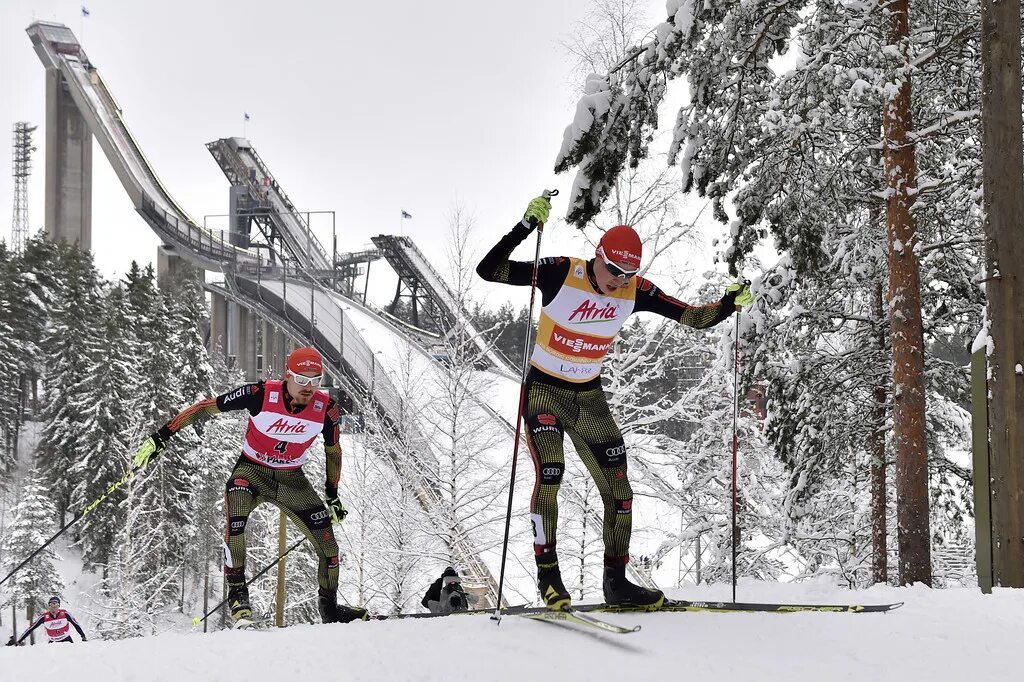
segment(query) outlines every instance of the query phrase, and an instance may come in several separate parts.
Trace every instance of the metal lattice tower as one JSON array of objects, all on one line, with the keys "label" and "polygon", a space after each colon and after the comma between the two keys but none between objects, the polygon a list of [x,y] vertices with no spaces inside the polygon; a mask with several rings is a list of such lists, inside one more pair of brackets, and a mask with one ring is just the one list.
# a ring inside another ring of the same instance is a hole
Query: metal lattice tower
[{"label": "metal lattice tower", "polygon": [[13,151],[12,172],[14,179],[14,194],[12,236],[12,248],[16,253],[21,251],[29,237],[28,196],[28,178],[31,173],[31,155],[37,149],[32,143],[32,134],[36,127],[26,122],[16,122],[13,129]]}]

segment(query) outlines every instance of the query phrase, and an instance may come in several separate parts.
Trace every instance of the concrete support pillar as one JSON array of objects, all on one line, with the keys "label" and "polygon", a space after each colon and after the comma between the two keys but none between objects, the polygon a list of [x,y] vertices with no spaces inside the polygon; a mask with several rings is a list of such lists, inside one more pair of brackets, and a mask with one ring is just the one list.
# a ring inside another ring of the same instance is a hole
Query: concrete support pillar
[{"label": "concrete support pillar", "polygon": [[208,347],[212,357],[214,353],[219,351],[221,358],[226,360],[228,344],[228,313],[229,301],[218,293],[212,293],[210,310],[211,328]]},{"label": "concrete support pillar", "polygon": [[279,377],[283,377],[286,366],[287,356],[295,346],[290,342],[284,332],[279,330],[275,330],[274,335],[274,343],[275,353],[277,360],[276,370]]},{"label": "concrete support pillar", "polygon": [[65,240],[85,250],[91,250],[92,135],[83,116],[79,112],[58,70],[52,69],[46,72],[46,159],[45,182],[45,229],[49,238],[55,241]]},{"label": "concrete support pillar", "polygon": [[266,378],[279,378],[283,374],[286,355],[285,350],[285,335],[270,323],[263,323],[263,373]]},{"label": "concrete support pillar", "polygon": [[256,356],[257,352],[257,325],[259,321],[257,317],[244,308],[237,306],[237,341],[236,362],[243,372],[246,381],[253,381],[257,380]]},{"label": "concrete support pillar", "polygon": [[200,279],[205,276],[204,271],[195,267],[166,246],[161,244],[158,248],[157,257],[157,283],[159,287],[164,288],[170,286],[173,281],[184,276],[193,276]]}]

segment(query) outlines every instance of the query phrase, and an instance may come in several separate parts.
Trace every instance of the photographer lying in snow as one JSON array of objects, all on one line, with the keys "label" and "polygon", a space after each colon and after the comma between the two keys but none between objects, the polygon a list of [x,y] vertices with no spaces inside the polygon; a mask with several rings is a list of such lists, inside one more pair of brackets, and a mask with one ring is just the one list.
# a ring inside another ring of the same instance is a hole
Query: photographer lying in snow
[{"label": "photographer lying in snow", "polygon": [[479,600],[477,595],[467,593],[462,586],[457,573],[451,566],[444,570],[441,577],[433,582],[422,599],[420,603],[432,613],[439,614],[446,614],[467,610]]}]

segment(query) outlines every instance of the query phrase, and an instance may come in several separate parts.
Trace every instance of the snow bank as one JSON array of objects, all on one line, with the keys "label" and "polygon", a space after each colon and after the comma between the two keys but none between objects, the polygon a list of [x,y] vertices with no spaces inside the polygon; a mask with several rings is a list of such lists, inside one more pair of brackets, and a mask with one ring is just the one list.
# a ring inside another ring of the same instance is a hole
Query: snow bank
[{"label": "snow bank", "polygon": [[[59,646],[0,649],[0,679],[4,682],[58,676],[82,682],[125,680],[167,681],[232,679],[242,671],[246,680],[476,680],[522,681],[538,674],[553,680],[609,679],[815,681],[1016,679],[1020,673],[1016,653],[1024,626],[1024,590],[997,590],[987,597],[976,590],[878,587],[862,592],[853,592],[818,583],[795,585],[741,583],[739,598],[746,600],[906,602],[905,607],[889,614],[618,614],[607,618],[623,624],[643,624],[642,632],[619,636],[576,632],[549,624],[507,616],[498,627],[485,616],[296,627],[266,631],[168,634],[150,638]],[[693,590],[686,596],[722,599],[729,595],[728,585]]]}]

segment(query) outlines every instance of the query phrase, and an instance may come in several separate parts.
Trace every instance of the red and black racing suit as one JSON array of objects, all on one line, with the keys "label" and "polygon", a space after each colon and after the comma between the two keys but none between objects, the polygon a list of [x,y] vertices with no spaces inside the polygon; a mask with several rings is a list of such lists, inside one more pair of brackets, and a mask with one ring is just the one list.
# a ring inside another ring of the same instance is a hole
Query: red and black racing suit
[{"label": "red and black racing suit", "polygon": [[[245,544],[245,527],[250,514],[261,502],[268,502],[280,508],[311,542],[319,557],[318,580],[321,590],[332,593],[337,589],[339,570],[339,549],[333,533],[329,512],[300,468],[280,469],[267,466],[246,456],[244,449],[226,483],[225,504],[226,523],[224,547],[225,555],[225,576],[230,586],[244,584]],[[222,412],[247,410],[252,418],[258,415],[264,407],[265,381],[243,385],[216,397],[201,401],[184,410],[159,430],[153,437],[164,442],[182,428]],[[323,418],[322,432],[326,456],[325,494],[327,498],[337,498],[342,455],[339,437],[340,409],[333,399],[328,399]],[[279,391],[284,406],[289,413],[301,413],[305,406],[295,406],[286,389]]]},{"label": "red and black racing suit", "polygon": [[39,626],[43,625],[50,643],[63,642],[74,642],[69,633],[71,625],[75,628],[83,641],[87,640],[86,635],[74,617],[66,609],[58,609],[55,613],[48,610],[39,615],[17,640],[15,644],[19,644],[24,640]]}]

